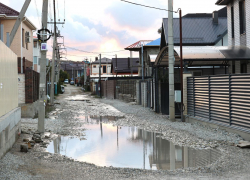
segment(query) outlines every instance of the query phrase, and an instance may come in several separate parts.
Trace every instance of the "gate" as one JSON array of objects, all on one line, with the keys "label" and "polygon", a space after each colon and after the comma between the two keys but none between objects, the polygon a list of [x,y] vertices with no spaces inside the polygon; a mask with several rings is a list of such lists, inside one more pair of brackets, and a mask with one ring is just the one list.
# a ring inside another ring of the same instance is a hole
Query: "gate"
[{"label": "gate", "polygon": [[[167,83],[162,82],[161,85],[161,110],[162,114],[170,115],[169,114],[169,84]],[[175,115],[181,115],[180,107],[175,102]],[[180,83],[175,83],[175,90],[181,90],[181,86]]]}]

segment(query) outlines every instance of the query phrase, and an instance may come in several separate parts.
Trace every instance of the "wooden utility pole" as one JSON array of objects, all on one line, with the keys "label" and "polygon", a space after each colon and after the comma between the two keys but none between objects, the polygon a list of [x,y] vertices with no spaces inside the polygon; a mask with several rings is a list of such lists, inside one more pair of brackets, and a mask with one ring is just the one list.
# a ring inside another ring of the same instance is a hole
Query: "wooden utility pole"
[{"label": "wooden utility pole", "polygon": [[53,0],[54,10],[54,37],[53,48],[52,63],[52,74],[51,81],[50,96],[50,101],[51,105],[54,105],[54,93],[55,89],[54,91],[55,74],[55,63],[56,49],[57,45],[56,47],[56,35],[57,37],[56,32],[56,15],[55,0]]},{"label": "wooden utility pole", "polygon": [[18,29],[23,19],[28,7],[29,7],[29,5],[31,1],[32,0],[26,0],[22,8],[21,12],[20,12],[18,17],[12,30],[10,35],[9,42],[7,43],[9,46],[10,47],[12,43]]},{"label": "wooden utility pole", "polygon": [[[40,66],[40,77],[39,96],[39,104],[38,123],[38,130],[41,134],[42,133],[45,131],[45,109],[46,95],[45,91],[46,85],[46,61],[47,61],[46,57],[47,51],[41,51]],[[47,25],[48,9],[48,0],[43,0],[42,20],[42,27],[43,29],[47,29]],[[48,37],[46,37],[42,39],[46,39]],[[46,32],[44,30],[43,34]],[[45,35],[42,35],[43,38]]]}]

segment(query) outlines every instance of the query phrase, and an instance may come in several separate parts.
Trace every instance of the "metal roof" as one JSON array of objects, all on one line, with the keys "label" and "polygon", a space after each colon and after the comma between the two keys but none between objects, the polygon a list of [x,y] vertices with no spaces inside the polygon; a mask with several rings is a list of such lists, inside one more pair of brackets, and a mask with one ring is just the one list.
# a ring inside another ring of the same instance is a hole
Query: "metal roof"
[{"label": "metal roof", "polygon": [[[183,46],[183,61],[187,61],[192,62],[193,67],[194,66],[203,65],[221,65],[225,64],[226,61],[239,60],[250,60],[250,49],[246,47],[236,47],[214,46]],[[158,55],[155,61],[155,65],[168,66],[168,48],[166,45],[161,51]],[[179,58],[180,53],[180,49],[179,45],[174,47],[175,55],[175,65],[178,66],[180,65],[180,56]]]},{"label": "metal roof", "polygon": [[[117,58],[117,65],[116,64],[116,58],[113,58],[112,61],[113,68],[115,68],[117,66],[117,71],[118,73],[122,72],[125,73],[129,73],[131,72],[131,68],[129,67],[130,65],[130,58]],[[139,63],[139,58],[132,58],[132,66],[137,66],[139,65],[138,61]],[[133,72],[136,73],[138,72],[138,67],[132,67]]]},{"label": "metal roof", "polygon": [[[217,24],[213,23],[212,17],[210,18],[184,18],[182,19],[183,27],[183,45],[188,46],[194,46],[211,45],[215,45],[227,32],[227,18],[220,18],[219,16],[219,23]],[[179,45],[180,40],[179,35],[179,18],[175,18],[173,21],[174,35],[174,43],[175,45]],[[165,40],[167,43],[168,37],[168,19],[164,17],[163,22],[163,32],[165,35]]]},{"label": "metal roof", "polygon": [[233,1],[234,0],[217,0],[216,4],[219,5],[226,5]]},{"label": "metal roof", "polygon": [[4,14],[8,16],[18,16],[19,14],[19,12],[7,6],[0,2],[0,14]]},{"label": "metal roof", "polygon": [[[190,14],[186,14],[186,15],[182,17],[185,18],[191,18],[189,17],[193,18],[191,17],[195,18],[193,17],[200,18],[198,17],[202,18],[207,17],[209,18],[212,17],[212,13],[188,13]],[[218,17],[227,17],[227,7],[225,7],[219,10],[218,11]]]},{"label": "metal roof", "polygon": [[160,46],[161,38],[160,38],[158,39],[157,39],[153,41],[152,41],[144,46]]},{"label": "metal roof", "polygon": [[[108,58],[105,58],[105,57],[101,59],[101,64],[111,64],[112,62],[112,60]],[[100,60],[98,58],[98,60],[91,63],[92,64],[99,64]]]},{"label": "metal roof", "polygon": [[140,49],[142,46],[143,44],[143,46],[153,41],[151,40],[143,40],[139,41],[125,48],[125,50],[136,49]]}]

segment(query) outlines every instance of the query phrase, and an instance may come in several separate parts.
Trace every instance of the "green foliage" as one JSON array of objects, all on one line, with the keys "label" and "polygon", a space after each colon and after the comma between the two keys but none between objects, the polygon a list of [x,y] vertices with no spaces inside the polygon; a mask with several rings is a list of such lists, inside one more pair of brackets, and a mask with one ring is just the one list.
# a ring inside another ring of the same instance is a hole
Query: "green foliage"
[{"label": "green foliage", "polygon": [[63,82],[59,81],[57,84],[57,94],[62,94],[61,87],[62,84],[63,86]]},{"label": "green foliage", "polygon": [[64,82],[65,79],[69,79],[69,74],[65,71],[60,70],[60,82]]},{"label": "green foliage", "polygon": [[83,74],[80,78],[80,82],[78,83],[84,84],[84,76]]}]

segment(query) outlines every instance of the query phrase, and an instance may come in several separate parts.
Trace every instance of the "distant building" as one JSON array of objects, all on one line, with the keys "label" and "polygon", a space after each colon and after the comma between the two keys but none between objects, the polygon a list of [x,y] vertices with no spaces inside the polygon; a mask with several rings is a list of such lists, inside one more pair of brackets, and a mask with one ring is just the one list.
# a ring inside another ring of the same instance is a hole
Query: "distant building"
[{"label": "distant building", "polygon": [[138,72],[139,58],[117,58],[117,62],[115,57],[114,59],[113,57],[112,62],[112,74],[115,75],[121,75],[130,76],[132,72],[133,76],[138,76]]}]

